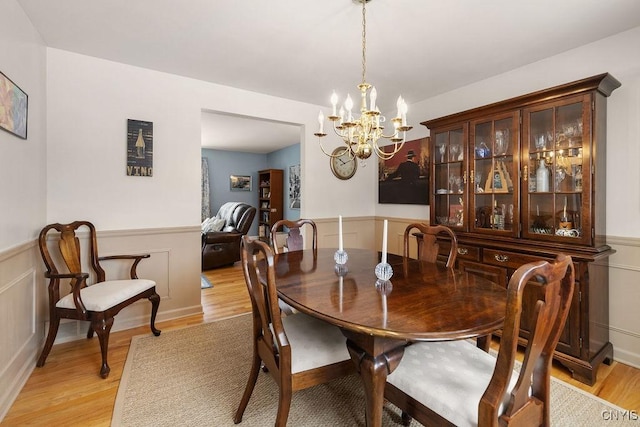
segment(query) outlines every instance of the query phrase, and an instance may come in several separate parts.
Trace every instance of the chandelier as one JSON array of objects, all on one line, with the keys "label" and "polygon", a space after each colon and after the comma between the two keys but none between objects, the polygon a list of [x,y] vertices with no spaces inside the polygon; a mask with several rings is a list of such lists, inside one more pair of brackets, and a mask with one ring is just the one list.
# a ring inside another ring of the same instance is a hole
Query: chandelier
[{"label": "chandelier", "polygon": [[[360,117],[355,117],[352,112],[353,106],[353,100],[348,94],[342,107],[337,111],[338,96],[334,91],[331,97],[332,113],[326,118],[332,122],[334,131],[345,142],[344,150],[334,150],[332,154],[328,153],[322,145],[321,138],[327,135],[324,131],[324,115],[321,110],[318,117],[319,131],[313,134],[319,138],[319,144],[323,153],[330,157],[339,157],[347,154],[351,157],[357,157],[362,161],[370,157],[374,153],[381,159],[386,160],[390,159],[401,150],[404,144],[406,131],[412,130],[412,126],[408,126],[406,119],[407,106],[401,95],[397,101],[397,116],[391,120],[394,129],[385,135],[383,125],[385,118],[381,114],[376,104],[377,96],[376,88],[366,82],[366,10],[365,5],[369,0],[352,0],[362,3],[362,82],[357,86],[361,95]],[[389,140],[392,144],[387,145],[393,149],[387,152],[378,144],[385,140]]]}]

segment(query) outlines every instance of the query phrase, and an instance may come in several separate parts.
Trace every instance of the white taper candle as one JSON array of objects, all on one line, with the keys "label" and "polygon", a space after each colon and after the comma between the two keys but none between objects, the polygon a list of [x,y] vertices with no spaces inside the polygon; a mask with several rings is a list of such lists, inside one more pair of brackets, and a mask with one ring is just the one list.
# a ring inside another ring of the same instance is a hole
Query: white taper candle
[{"label": "white taper candle", "polygon": [[338,229],[339,237],[339,250],[342,251],[343,249],[343,240],[342,221],[342,217],[343,216],[339,215],[339,231]]},{"label": "white taper candle", "polygon": [[388,224],[388,220],[385,219],[383,225],[383,231],[382,252],[382,256],[381,263],[385,264],[386,262],[387,264],[387,236]]}]

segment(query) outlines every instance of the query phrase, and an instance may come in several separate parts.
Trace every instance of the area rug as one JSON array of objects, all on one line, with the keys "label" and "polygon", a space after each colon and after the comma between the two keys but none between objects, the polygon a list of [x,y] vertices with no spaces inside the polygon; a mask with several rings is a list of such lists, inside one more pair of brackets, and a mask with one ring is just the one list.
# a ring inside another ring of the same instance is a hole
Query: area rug
[{"label": "area rug", "polygon": [[201,289],[213,288],[213,284],[203,275],[201,275]]},{"label": "area rug", "polygon": [[[147,335],[133,338],[118,391],[112,421],[112,426],[234,426],[233,418],[246,384],[251,356],[251,315],[242,315],[228,319],[167,332],[158,337]],[[288,421],[289,426],[365,426],[363,386],[356,374],[341,379],[294,393]],[[552,377],[552,425],[567,426],[629,425],[638,426],[637,422],[616,420],[612,423],[610,414],[621,414],[622,409]],[[268,374],[261,372],[240,427],[263,427],[274,423],[277,409],[278,387]],[[383,416],[383,426],[401,426],[399,410],[387,402]],[[410,426],[420,426],[414,420]]]}]

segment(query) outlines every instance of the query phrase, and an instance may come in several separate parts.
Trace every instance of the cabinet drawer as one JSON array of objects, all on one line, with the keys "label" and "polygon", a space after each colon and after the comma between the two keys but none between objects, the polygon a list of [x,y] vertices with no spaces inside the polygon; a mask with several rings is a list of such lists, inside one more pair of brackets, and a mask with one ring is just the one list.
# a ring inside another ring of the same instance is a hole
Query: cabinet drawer
[{"label": "cabinet drawer", "polygon": [[516,269],[522,265],[528,263],[542,260],[546,260],[545,258],[501,250],[487,249],[483,249],[483,255],[482,259],[483,263],[499,266]]},{"label": "cabinet drawer", "polygon": [[[470,246],[462,244],[458,244],[457,253],[457,259],[464,259],[474,261],[480,261],[480,251],[478,247]],[[439,242],[439,254],[442,255],[447,256],[449,253],[451,245],[450,242]]]}]

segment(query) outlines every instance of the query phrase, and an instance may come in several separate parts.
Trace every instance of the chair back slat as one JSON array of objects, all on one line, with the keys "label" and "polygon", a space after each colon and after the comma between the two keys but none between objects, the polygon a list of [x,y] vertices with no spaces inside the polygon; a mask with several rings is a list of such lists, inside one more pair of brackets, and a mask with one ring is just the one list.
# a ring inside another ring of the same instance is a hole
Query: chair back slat
[{"label": "chair back slat", "polygon": [[312,242],[311,247],[314,252],[317,252],[317,227],[314,221],[310,219],[300,219],[295,221],[289,220],[280,220],[275,223],[274,224],[271,229],[271,240],[274,251],[277,255],[280,251],[276,239],[277,231],[280,229],[285,227],[289,229],[289,234],[286,241],[286,244],[288,251],[298,251],[304,249],[304,242],[300,232],[302,227],[306,225],[310,226],[312,231]]},{"label": "chair back slat", "polygon": [[82,269],[80,257],[80,242],[73,229],[65,229],[60,234],[60,239],[58,243],[61,255],[70,273],[78,273],[82,272]]},{"label": "chair back slat", "polygon": [[[528,419],[533,416],[542,420],[542,424],[549,425],[549,400],[551,367],[553,354],[565,324],[571,304],[575,277],[574,267],[570,256],[559,254],[554,263],[540,261],[524,265],[515,272],[510,281],[508,288],[507,311],[495,370],[490,383],[480,402],[479,409],[479,421],[495,420],[499,418],[504,422],[509,422],[514,414],[527,414]],[[499,416],[498,411],[511,377],[516,358],[522,310],[522,302],[525,286],[543,286],[542,291],[531,315],[533,320],[523,362],[517,382],[512,392],[505,412]]]}]

